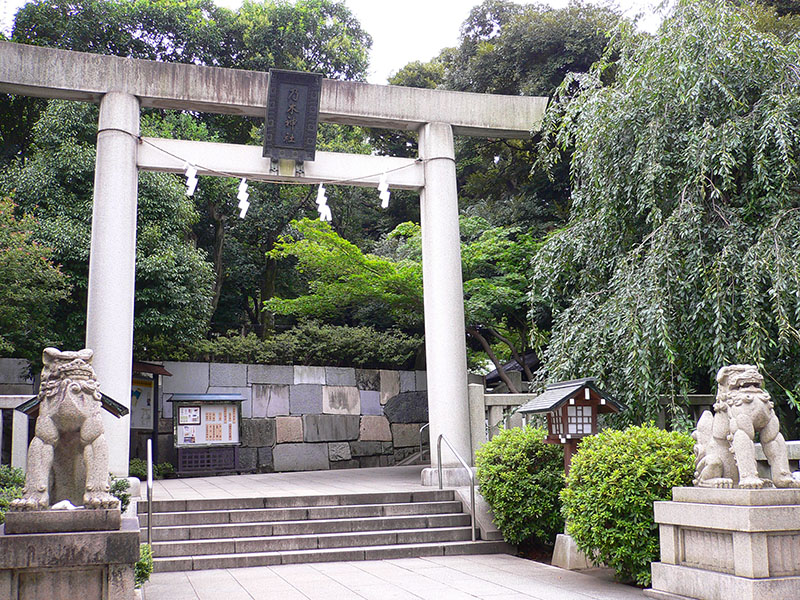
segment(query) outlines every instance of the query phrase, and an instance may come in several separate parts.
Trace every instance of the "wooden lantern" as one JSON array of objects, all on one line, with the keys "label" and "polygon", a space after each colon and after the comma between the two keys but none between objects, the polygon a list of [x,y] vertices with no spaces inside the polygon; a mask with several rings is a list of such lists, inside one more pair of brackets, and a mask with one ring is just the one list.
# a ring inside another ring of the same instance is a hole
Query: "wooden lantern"
[{"label": "wooden lantern", "polygon": [[572,455],[576,450],[578,441],[582,438],[598,432],[598,414],[622,411],[626,407],[612,398],[597,387],[595,378],[585,378],[548,385],[543,393],[520,407],[517,412],[524,415],[546,413],[547,417],[548,433],[545,442],[562,444],[564,448],[565,473],[568,473]]}]

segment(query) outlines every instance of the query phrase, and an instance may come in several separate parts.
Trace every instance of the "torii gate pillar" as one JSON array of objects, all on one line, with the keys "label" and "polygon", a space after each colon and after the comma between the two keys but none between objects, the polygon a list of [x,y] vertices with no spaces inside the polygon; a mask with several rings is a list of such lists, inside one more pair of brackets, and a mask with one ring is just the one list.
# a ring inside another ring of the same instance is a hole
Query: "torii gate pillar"
[{"label": "torii gate pillar", "polygon": [[[130,409],[134,303],[138,176],[137,159],[137,137],[139,133],[140,108],[138,99],[133,95],[110,91],[101,99],[96,152],[91,243],[88,286],[86,347],[94,350],[93,364],[102,392]],[[103,410],[105,434],[109,450],[109,470],[116,476],[128,476],[130,415],[118,419]]]},{"label": "torii gate pillar", "polygon": [[[467,393],[467,375],[463,294],[455,157],[452,126],[445,123],[428,123],[421,128],[419,138],[420,157],[425,161],[425,185],[421,192],[422,256],[425,326],[426,365],[428,372],[428,396],[437,400],[429,402],[429,432],[431,443],[431,468],[423,470],[422,481],[426,486],[438,483],[437,457],[435,447],[441,433],[464,459],[470,463],[472,454]],[[442,456],[443,478],[448,485],[468,485],[468,475],[460,468],[460,464],[445,445]]]}]

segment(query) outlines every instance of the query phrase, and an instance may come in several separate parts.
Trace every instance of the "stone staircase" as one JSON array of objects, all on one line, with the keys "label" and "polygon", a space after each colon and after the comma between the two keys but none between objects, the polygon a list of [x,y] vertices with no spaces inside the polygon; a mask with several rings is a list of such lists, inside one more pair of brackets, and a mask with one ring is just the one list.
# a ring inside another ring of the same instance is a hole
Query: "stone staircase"
[{"label": "stone staircase", "polygon": [[[451,490],[306,496],[153,501],[153,535],[154,571],[182,571],[313,562],[367,560],[422,556],[513,552],[513,548],[501,541],[471,541],[470,518]],[[142,541],[146,541],[147,502],[138,502]]]}]

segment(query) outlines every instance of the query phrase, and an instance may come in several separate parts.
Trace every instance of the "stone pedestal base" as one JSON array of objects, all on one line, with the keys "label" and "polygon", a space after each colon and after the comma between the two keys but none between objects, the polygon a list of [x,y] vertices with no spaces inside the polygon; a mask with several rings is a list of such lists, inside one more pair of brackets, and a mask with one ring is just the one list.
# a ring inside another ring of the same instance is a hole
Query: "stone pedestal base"
[{"label": "stone pedestal base", "polygon": [[[442,478],[444,487],[461,487],[470,485],[470,480],[466,470],[462,467],[442,467]],[[425,486],[438,486],[439,482],[438,475],[438,468],[430,467],[422,470],[421,475],[421,483]],[[473,466],[473,474],[475,469]]]},{"label": "stone pedestal base", "polygon": [[82,509],[70,510],[14,511],[6,512],[4,530],[6,535],[36,533],[51,533],[101,531],[119,530],[121,526],[121,510],[117,509]]},{"label": "stone pedestal base", "polygon": [[139,558],[139,528],[137,519],[122,519],[122,528],[114,531],[84,531],[80,532],[7,534],[0,526],[0,598],[4,600],[42,600],[134,600],[134,564]]},{"label": "stone pedestal base", "polygon": [[800,490],[767,489],[754,490],[698,488],[673,488],[673,502],[655,502],[655,519],[660,529],[661,562],[652,563],[652,589],[645,592],[648,596],[665,600],[724,600],[787,599],[800,598],[800,505]]},{"label": "stone pedestal base", "polygon": [[594,566],[584,553],[580,551],[572,537],[568,534],[558,534],[556,540],[551,563],[554,566],[569,570],[581,570],[591,568]]}]

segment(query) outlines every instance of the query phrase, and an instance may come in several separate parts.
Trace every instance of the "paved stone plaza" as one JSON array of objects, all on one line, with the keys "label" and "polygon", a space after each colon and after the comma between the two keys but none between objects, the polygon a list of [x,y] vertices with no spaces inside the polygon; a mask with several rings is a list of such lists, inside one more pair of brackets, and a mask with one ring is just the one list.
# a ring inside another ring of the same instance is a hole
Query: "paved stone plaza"
[{"label": "paved stone plaza", "polygon": [[571,572],[547,565],[507,555],[476,555],[291,565],[154,574],[144,588],[144,600],[408,600],[416,599],[435,600],[640,600],[645,597],[640,590],[586,574]]}]

